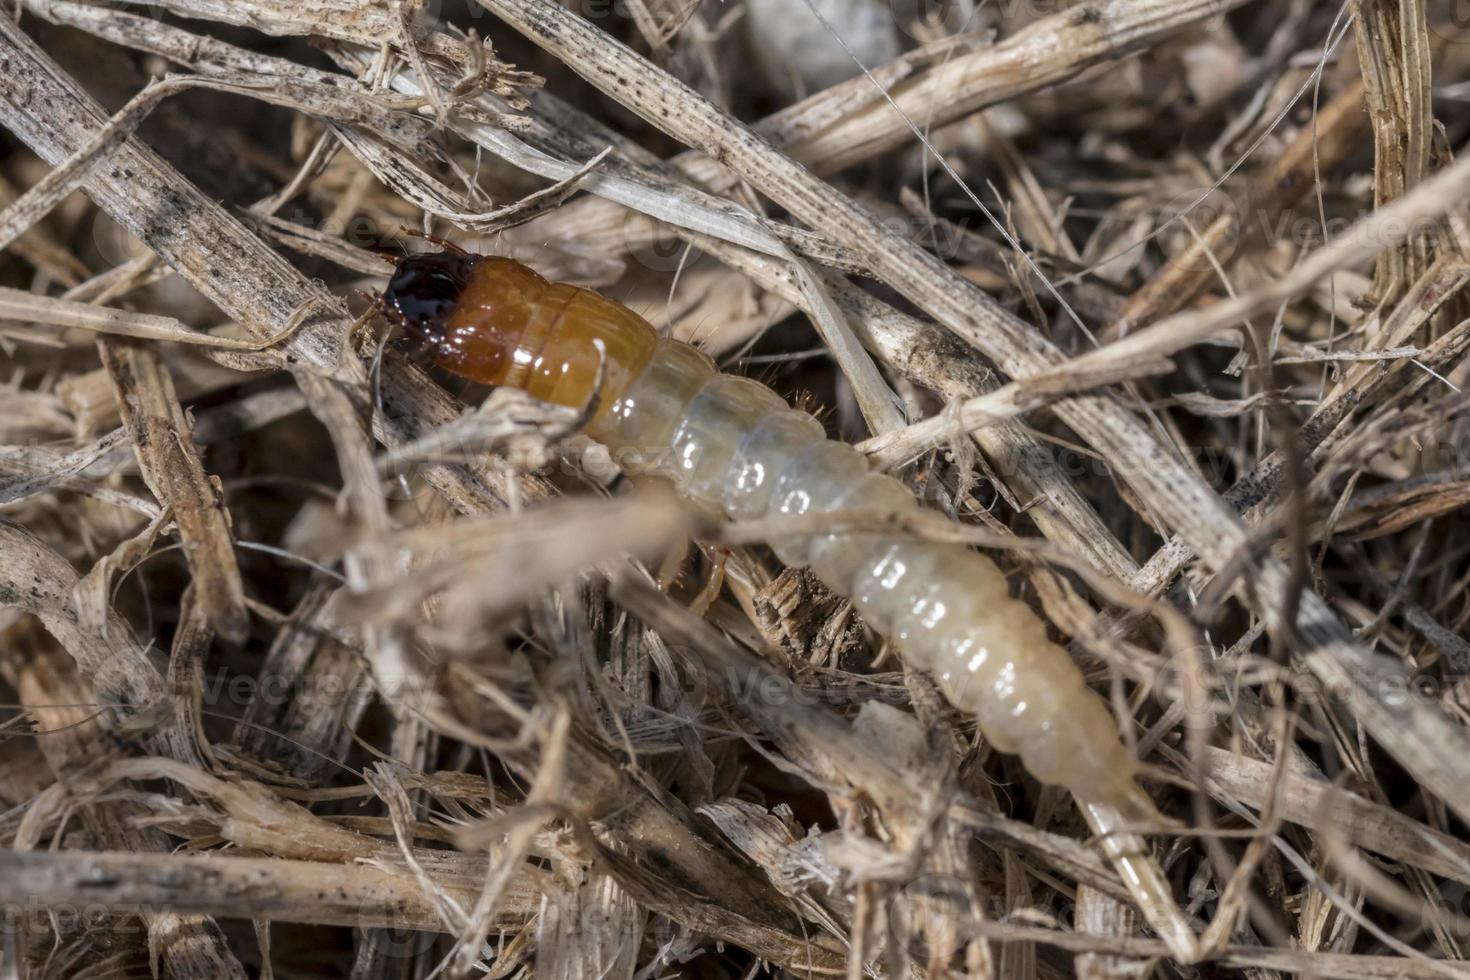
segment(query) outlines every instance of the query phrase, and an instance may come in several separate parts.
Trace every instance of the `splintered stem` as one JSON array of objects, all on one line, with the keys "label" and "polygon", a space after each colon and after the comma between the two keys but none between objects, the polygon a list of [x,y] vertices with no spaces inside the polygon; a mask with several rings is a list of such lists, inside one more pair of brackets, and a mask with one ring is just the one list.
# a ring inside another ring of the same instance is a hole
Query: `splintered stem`
[{"label": "splintered stem", "polygon": [[1123,829],[1135,826],[1143,819],[1157,819],[1157,812],[1140,789],[1139,796],[1143,802],[1138,813],[1127,812],[1112,804],[1082,803],[1082,810],[1091,828],[1099,837],[1102,848],[1149,925],[1167,945],[1173,957],[1181,963],[1197,962],[1201,955],[1199,940],[1176,901],[1160,866],[1143,838]]}]

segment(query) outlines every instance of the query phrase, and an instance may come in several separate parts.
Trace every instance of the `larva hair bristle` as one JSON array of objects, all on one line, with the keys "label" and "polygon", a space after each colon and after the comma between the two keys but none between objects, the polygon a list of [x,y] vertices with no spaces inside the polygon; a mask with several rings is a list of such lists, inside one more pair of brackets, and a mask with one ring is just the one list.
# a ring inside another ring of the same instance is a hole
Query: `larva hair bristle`
[{"label": "larva hair bristle", "polygon": [[757,365],[755,373],[746,375],[766,386],[774,389],[780,374],[780,367],[777,363],[767,362],[762,362]]},{"label": "larva hair bristle", "polygon": [[792,405],[795,410],[805,412],[818,420],[826,428],[834,413],[831,407],[819,399],[816,393],[806,388],[799,388],[792,396]]}]

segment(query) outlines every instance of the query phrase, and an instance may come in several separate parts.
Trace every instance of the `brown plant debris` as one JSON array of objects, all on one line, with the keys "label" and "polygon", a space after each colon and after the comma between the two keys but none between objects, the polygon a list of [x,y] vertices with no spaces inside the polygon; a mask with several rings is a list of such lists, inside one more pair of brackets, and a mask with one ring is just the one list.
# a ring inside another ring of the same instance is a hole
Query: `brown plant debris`
[{"label": "brown plant debris", "polygon": [[[0,18],[0,681],[7,707],[0,739],[2,977],[580,977],[1435,977],[1470,976],[1470,368],[1469,29],[1453,4],[1410,0],[1045,0],[1035,3],[425,0],[15,0]],[[730,522],[632,476],[583,432],[589,415],[427,371],[392,336],[373,305],[396,254],[430,247],[419,235],[523,260],[550,277],[595,287],[805,407],[921,497],[920,513],[846,511]],[[1111,706],[1159,817],[1143,826],[1039,784],[809,570],[783,567],[770,540],[872,531],[958,542],[990,554]]]}]

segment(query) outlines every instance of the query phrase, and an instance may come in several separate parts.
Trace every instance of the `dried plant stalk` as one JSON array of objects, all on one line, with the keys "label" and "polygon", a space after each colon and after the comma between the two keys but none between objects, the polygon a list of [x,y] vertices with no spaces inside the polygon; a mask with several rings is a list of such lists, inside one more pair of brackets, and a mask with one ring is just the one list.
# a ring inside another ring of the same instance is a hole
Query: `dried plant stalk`
[{"label": "dried plant stalk", "polygon": [[[4,956],[14,974],[212,976],[477,972],[615,977],[749,973],[765,963],[799,975],[1134,977],[1140,970],[1360,977],[1459,975],[1470,870],[1464,673],[1470,662],[1464,459],[1470,166],[1455,163],[1468,38],[1439,4],[1362,0],[1338,9],[1291,0],[1090,0],[1047,7],[981,4],[962,21],[902,2],[884,11],[907,51],[747,125],[737,121],[790,97],[746,66],[753,37],[858,31],[843,0],[776,4],[641,3],[622,13],[529,0],[423,3],[24,0],[0,26],[0,123],[18,138],[0,167],[0,684],[36,737],[0,742],[8,869],[0,898],[49,910],[102,902],[97,917],[14,914]],[[488,396],[417,366],[370,308],[405,252],[462,247],[514,256],[552,277],[589,285],[816,415],[826,437],[800,470],[844,470],[920,496],[924,509],[829,509],[735,521],[656,493],[599,443],[596,408],[545,404],[507,387]],[[972,605],[977,582],[1026,604],[967,608],[968,634],[1010,623],[1111,707],[1087,710],[1138,764],[1142,826],[1042,785],[951,704],[913,653],[921,599]],[[790,560],[862,534],[922,556],[983,548],[962,576],[915,583],[890,652],[877,602],[848,603]]]}]

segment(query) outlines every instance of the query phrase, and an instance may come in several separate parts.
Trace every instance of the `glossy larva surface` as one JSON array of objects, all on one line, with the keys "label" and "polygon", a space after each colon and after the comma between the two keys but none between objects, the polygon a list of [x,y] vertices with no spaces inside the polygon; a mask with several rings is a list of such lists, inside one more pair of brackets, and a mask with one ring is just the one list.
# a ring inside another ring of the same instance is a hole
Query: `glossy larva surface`
[{"label": "glossy larva surface", "polygon": [[[688,345],[659,339],[652,327],[625,308],[588,291],[548,284],[539,277],[487,259],[466,273],[468,285],[446,328],[427,322],[418,333],[438,345],[440,366],[480,382],[519,385],[544,398],[580,408],[597,392],[602,399],[589,433],[608,445],[627,471],[669,477],[689,496],[739,519],[854,509],[900,511],[917,505],[905,487],[890,476],[871,473],[858,450],[826,439],[820,424],[753,380],[718,374],[709,358]],[[790,535],[770,545],[789,564],[808,564],[833,590],[850,597],[870,627],[889,637],[910,664],[931,673],[954,705],[973,714],[985,737],[999,750],[1018,754],[1037,779],[1066,787],[1083,800],[1138,814],[1153,811],[1135,780],[1133,759],[1119,740],[1111,713],[1029,607],[1009,597],[1004,575],[988,558],[958,545],[927,542],[886,531]],[[415,285],[399,302],[400,311],[417,313],[431,296]]]},{"label": "glossy larva surface", "polygon": [[674,430],[671,441],[671,475],[680,490],[706,503],[721,504],[725,485],[735,456],[746,437],[767,415],[787,410],[784,401],[768,388],[747,378],[718,374],[703,386]]},{"label": "glossy larva surface", "polygon": [[667,463],[660,456],[671,448],[673,434],[689,406],[701,389],[716,373],[714,363],[708,356],[688,345],[659,343],[642,373],[611,401],[608,411],[590,427],[590,434],[618,453],[629,469],[647,471]]},{"label": "glossy larva surface", "polygon": [[[824,440],[809,447],[787,462],[776,479],[767,507],[767,513],[789,516],[832,511],[849,491],[869,473],[865,456],[846,444]],[[781,560],[791,565],[808,565],[820,538],[807,536],[793,536],[770,542]]]},{"label": "glossy larva surface", "polygon": [[[877,551],[891,542],[891,535],[883,533],[848,532],[815,537],[810,544],[810,563],[812,570],[837,592],[844,595],[851,595],[857,574]],[[905,485],[890,475],[870,472],[854,483],[836,503],[836,510],[868,510],[881,513],[900,513],[918,508],[917,501]]]},{"label": "glossy larva surface", "polygon": [[[973,714],[986,737],[1000,750],[1017,754],[1038,780],[1067,787],[1086,800],[1126,804],[1137,799],[1133,760],[1118,738],[1112,716],[1065,652],[1048,638],[1044,624],[1027,605],[1010,598],[1003,573],[990,559],[960,546],[922,541],[894,534],[848,533],[786,538],[770,544],[787,564],[808,564],[832,589],[851,598],[867,624],[893,641],[910,663],[933,674],[954,705]],[[911,493],[893,477],[870,472],[861,452],[829,439],[812,416],[787,408],[777,395],[747,379],[707,374],[703,361],[692,365],[686,378],[670,368],[680,344],[664,341],[641,378],[635,379],[617,424],[621,433],[637,433],[644,449],[672,462],[655,468],[697,499],[718,505],[736,519],[851,509],[898,511],[917,506]]]},{"label": "glossy larva surface", "polygon": [[767,513],[778,480],[785,468],[795,456],[824,438],[822,427],[814,418],[804,413],[783,408],[767,415],[749,431],[732,458],[721,500],[723,508],[734,518],[757,518]]}]

